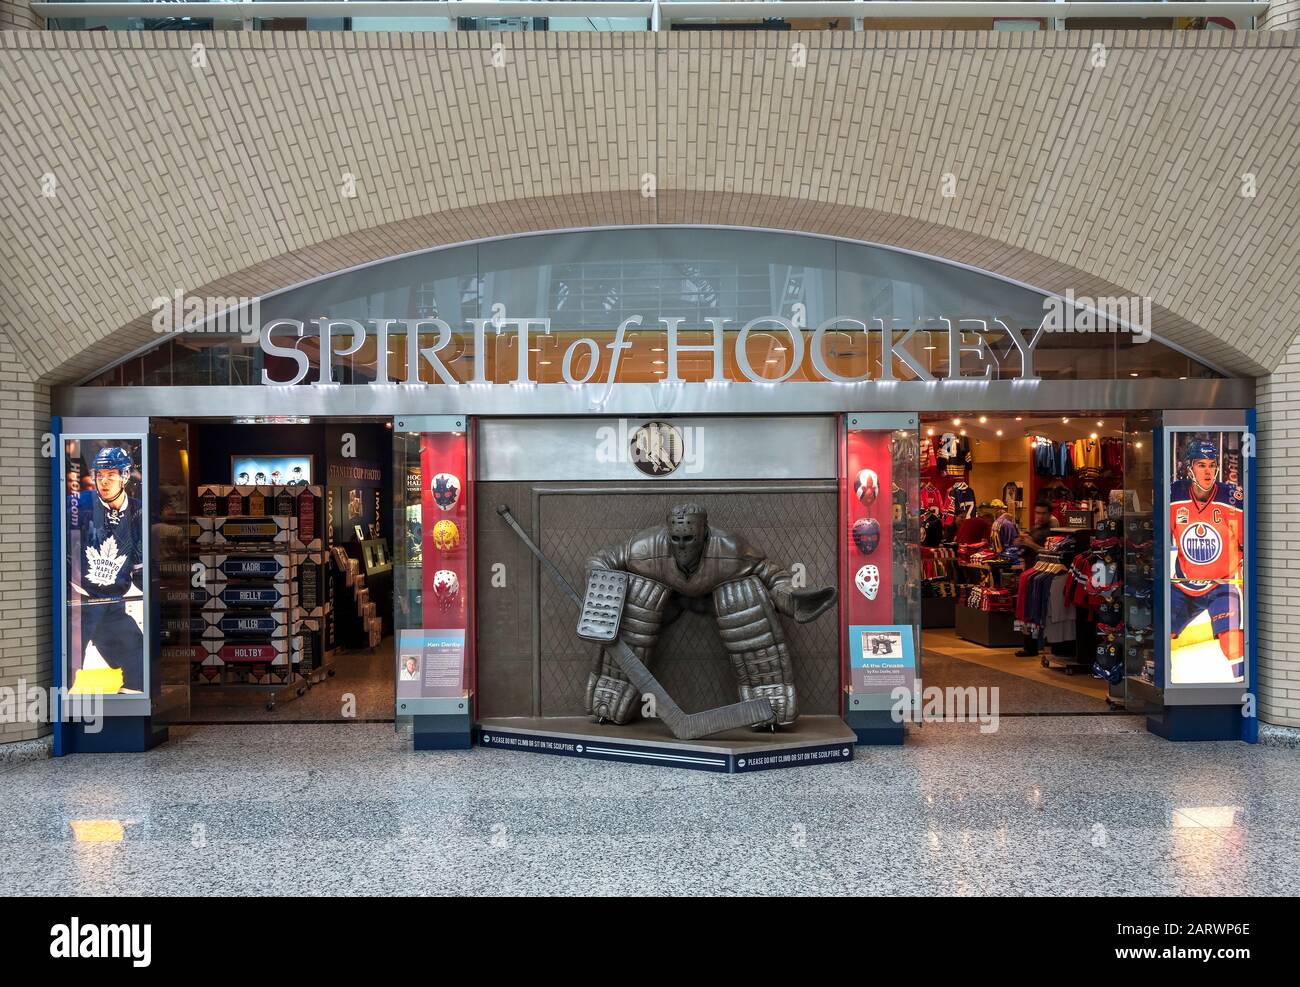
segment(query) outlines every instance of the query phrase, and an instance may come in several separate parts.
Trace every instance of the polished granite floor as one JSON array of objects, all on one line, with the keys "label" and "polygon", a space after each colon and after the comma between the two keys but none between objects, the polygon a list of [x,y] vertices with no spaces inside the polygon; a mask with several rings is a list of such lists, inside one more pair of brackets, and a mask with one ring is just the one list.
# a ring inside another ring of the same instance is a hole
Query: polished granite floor
[{"label": "polished granite floor", "polygon": [[687,894],[1122,894],[1211,895],[1300,894],[1300,751],[1237,744],[1171,744],[1147,733],[1134,717],[1005,718],[998,733],[980,736],[973,725],[929,724],[913,731],[903,748],[859,748],[853,763],[727,776],[498,751],[410,754],[392,727],[378,724],[200,726],[177,729],[170,744],[143,755],[85,755],[0,768],[0,894]]}]

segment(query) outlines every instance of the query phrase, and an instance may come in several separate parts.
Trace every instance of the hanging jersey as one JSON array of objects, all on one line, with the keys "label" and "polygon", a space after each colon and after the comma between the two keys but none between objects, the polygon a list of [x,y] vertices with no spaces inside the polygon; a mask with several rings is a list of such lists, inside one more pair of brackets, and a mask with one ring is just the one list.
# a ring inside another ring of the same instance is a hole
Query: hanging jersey
[{"label": "hanging jersey", "polygon": [[971,518],[975,513],[976,501],[973,491],[966,483],[956,483],[949,489],[946,516],[950,522],[957,522]]},{"label": "hanging jersey", "polygon": [[70,559],[69,570],[77,581],[75,585],[83,595],[96,599],[121,599],[133,588],[142,588],[142,514],[140,501],[128,497],[120,510],[112,510],[106,506],[95,491],[80,492],[75,525],[72,530],[77,537],[69,538],[76,558]]},{"label": "hanging jersey", "polygon": [[1081,479],[1093,480],[1100,476],[1102,465],[1101,449],[1100,442],[1094,439],[1078,439],[1076,443],[1076,450],[1073,464],[1076,472]]},{"label": "hanging jersey", "polygon": [[936,469],[935,444],[933,440],[928,436],[921,439],[919,449],[919,468],[921,472],[932,472]]},{"label": "hanging jersey", "polygon": [[1240,582],[1243,575],[1243,504],[1241,487],[1217,481],[1209,501],[1199,504],[1191,495],[1191,480],[1181,480],[1172,485],[1170,499],[1170,527],[1174,560],[1174,579],[1187,594],[1195,596],[1209,593],[1218,581]]},{"label": "hanging jersey", "polygon": [[944,494],[932,483],[927,482],[921,485],[919,494],[921,511],[932,508],[939,511],[943,510],[945,506]]},{"label": "hanging jersey", "polygon": [[1036,473],[1042,476],[1050,476],[1056,474],[1055,446],[1051,441],[1040,436],[1035,438],[1033,449],[1033,466]]}]

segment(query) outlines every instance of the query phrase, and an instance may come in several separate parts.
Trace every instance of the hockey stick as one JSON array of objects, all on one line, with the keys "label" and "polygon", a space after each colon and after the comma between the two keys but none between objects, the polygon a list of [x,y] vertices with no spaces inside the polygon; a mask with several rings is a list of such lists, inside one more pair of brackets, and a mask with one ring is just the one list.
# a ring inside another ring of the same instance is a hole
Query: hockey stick
[{"label": "hockey stick", "polygon": [[[657,715],[677,739],[689,740],[750,726],[775,725],[776,717],[771,704],[765,699],[746,700],[739,703],[693,713],[684,712],[622,638],[618,637],[607,645],[617,665],[642,695],[649,694],[655,698]],[[506,505],[499,505],[497,512],[515,532],[541,564],[566,597],[581,610],[584,601],[517,522]]]}]

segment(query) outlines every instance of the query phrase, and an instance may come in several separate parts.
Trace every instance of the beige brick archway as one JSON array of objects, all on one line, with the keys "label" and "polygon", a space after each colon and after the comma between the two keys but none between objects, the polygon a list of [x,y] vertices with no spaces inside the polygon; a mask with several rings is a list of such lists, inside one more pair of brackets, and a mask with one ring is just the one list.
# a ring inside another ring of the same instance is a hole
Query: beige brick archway
[{"label": "beige brick archway", "polygon": [[[739,227],[797,232],[870,242],[938,257],[1047,290],[1093,296],[1130,294],[1127,288],[1063,263],[982,236],[956,231],[936,224],[868,209],[821,204],[797,199],[739,193],[690,193],[669,190],[653,196],[631,193],[554,196],[458,209],[402,220],[347,235],[255,264],[190,291],[208,297],[256,297],[268,295],[316,278],[412,252],[486,238],[567,229],[665,224]],[[157,342],[148,311],[65,360],[50,377],[60,383],[80,380],[112,363],[120,356]],[[1256,369],[1248,356],[1220,337],[1162,307],[1155,306],[1153,332],[1212,363],[1250,373]]]},{"label": "beige brick archway", "polygon": [[[1300,166],[1293,140],[1300,127],[1300,38],[1293,32],[1080,32],[998,32],[669,34],[95,33],[15,32],[0,35],[0,71],[13,98],[0,105],[0,197],[8,209],[0,250],[0,315],[31,378],[50,383],[73,381],[139,345],[138,321],[153,297],[174,291],[250,294],[418,246],[523,230],[639,222],[703,222],[832,233],[921,250],[1049,288],[1097,294],[1102,286],[1152,298],[1166,336],[1235,373],[1264,374],[1280,361],[1300,321],[1300,295],[1279,289],[1300,265]],[[355,176],[357,198],[339,194],[346,175]],[[806,45],[806,59],[791,59],[792,44]]]},{"label": "beige brick archway", "polygon": [[[0,416],[0,450],[11,470],[0,490],[0,685],[46,679],[50,662],[49,462],[41,457],[53,386],[77,380],[145,343],[148,299],[169,293],[260,294],[404,251],[512,232],[639,223],[744,225],[851,237],[937,255],[1052,290],[1150,296],[1161,334],[1237,374],[1270,375],[1260,412],[1279,464],[1295,462],[1300,315],[1300,195],[1300,36],[1293,29],[1255,32],[919,32],[579,35],[0,32]],[[1277,503],[1260,511],[1272,613],[1260,636],[1270,667],[1263,707],[1273,722],[1300,723],[1292,630],[1300,616],[1289,576],[1296,540],[1285,470],[1271,467]],[[2,724],[0,740],[35,733],[24,725]],[[1292,25],[1295,3],[1282,0],[1275,21]],[[340,196],[343,175],[355,175],[359,196]],[[806,45],[806,60],[791,59],[792,44]]]}]

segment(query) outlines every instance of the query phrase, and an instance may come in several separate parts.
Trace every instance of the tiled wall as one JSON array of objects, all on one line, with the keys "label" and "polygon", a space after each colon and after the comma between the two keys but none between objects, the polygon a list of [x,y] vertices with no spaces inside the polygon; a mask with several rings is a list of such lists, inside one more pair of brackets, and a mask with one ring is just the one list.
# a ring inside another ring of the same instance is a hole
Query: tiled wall
[{"label": "tiled wall", "polygon": [[[14,31],[0,34],[0,199],[6,206],[0,261],[5,480],[0,490],[0,687],[48,669],[48,462],[40,456],[51,385],[76,381],[151,339],[149,300],[178,288],[196,294],[257,295],[359,263],[431,245],[525,230],[657,222],[735,224],[843,235],[944,256],[1057,291],[1151,296],[1158,331],[1240,374],[1265,374],[1286,358],[1300,327],[1300,195],[1300,36],[1293,32],[905,32],[603,34],[81,33]],[[1265,628],[1268,718],[1300,722],[1300,697],[1281,688],[1291,642]],[[1261,386],[1263,428],[1288,440],[1287,370]],[[1265,505],[1267,550],[1287,558],[1286,498]],[[1264,571],[1278,629],[1289,624],[1282,564]],[[356,176],[357,197],[339,194],[347,173]],[[1285,0],[1275,16],[1295,17],[1300,2]],[[1241,195],[1245,173],[1255,175],[1256,196]],[[944,175],[954,175],[956,196],[943,196]],[[20,5],[0,0],[11,21]]]}]

